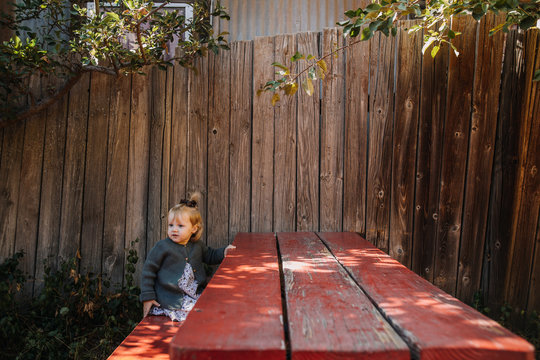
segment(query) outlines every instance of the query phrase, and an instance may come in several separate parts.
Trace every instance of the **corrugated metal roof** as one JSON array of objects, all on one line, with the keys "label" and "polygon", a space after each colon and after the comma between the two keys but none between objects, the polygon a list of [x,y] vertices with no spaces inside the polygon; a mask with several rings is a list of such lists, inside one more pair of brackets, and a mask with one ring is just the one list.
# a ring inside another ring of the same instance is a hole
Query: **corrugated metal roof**
[{"label": "corrugated metal roof", "polygon": [[258,36],[270,36],[280,34],[313,31],[319,31],[328,27],[335,27],[336,22],[345,19],[344,12],[350,9],[355,9],[362,5],[371,2],[364,0],[221,0],[221,4],[226,7],[231,19],[230,21],[219,20],[215,26],[219,32],[226,31],[230,33],[228,41],[251,40]]}]

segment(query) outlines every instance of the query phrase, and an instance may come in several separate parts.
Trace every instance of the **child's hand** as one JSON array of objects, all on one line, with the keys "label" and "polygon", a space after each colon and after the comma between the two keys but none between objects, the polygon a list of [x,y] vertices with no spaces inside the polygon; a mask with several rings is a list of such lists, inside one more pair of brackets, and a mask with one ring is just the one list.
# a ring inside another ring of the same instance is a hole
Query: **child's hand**
[{"label": "child's hand", "polygon": [[236,249],[236,246],[232,245],[228,245],[225,249],[224,252],[224,256],[226,257],[229,251],[232,250]]},{"label": "child's hand", "polygon": [[148,300],[150,301],[144,301],[143,304],[143,317],[146,317],[148,314],[153,304],[154,305],[159,307],[160,305],[157,301],[153,300]]}]

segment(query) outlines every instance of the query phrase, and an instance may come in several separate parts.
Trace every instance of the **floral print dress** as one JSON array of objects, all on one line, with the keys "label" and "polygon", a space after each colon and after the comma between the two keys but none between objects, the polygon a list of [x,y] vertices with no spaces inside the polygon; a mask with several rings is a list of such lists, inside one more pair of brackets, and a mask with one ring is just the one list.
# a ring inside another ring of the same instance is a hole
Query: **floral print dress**
[{"label": "floral print dress", "polygon": [[154,306],[149,313],[150,315],[167,316],[172,320],[181,322],[184,321],[189,313],[193,308],[200,295],[196,293],[198,287],[198,283],[195,279],[193,270],[190,264],[188,263],[184,267],[184,272],[178,283],[179,288],[184,292],[184,295],[181,309],[170,310]]}]

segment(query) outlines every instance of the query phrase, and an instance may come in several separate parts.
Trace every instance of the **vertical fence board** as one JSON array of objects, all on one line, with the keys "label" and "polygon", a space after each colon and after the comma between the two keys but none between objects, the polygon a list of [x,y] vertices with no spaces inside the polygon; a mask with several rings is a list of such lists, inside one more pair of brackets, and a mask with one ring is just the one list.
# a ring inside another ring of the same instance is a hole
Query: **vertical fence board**
[{"label": "vertical fence board", "polygon": [[393,147],[391,199],[389,249],[389,255],[406,266],[410,268],[412,259],[412,247],[414,204],[415,171],[417,136],[420,96],[421,66],[421,51],[422,38],[420,33],[409,34],[405,29],[412,26],[415,22],[406,22],[398,33],[397,62],[397,74]]},{"label": "vertical fence board", "polygon": [[20,123],[9,127],[4,130],[4,137],[2,155],[2,173],[0,177],[0,234],[1,238],[0,245],[0,257],[5,258],[12,256],[14,252],[21,250],[15,248],[15,240],[19,191],[25,124]]},{"label": "vertical fence board", "polygon": [[85,74],[71,90],[69,94],[69,102],[67,123],[63,181],[62,192],[62,203],[59,248],[59,256],[61,260],[66,260],[75,257],[80,246],[82,211],[86,148],[89,93],[90,89],[90,74]]},{"label": "vertical fence board", "polygon": [[463,33],[456,38],[455,45],[461,51],[458,58],[451,53],[448,74],[448,90],[447,109],[443,150],[440,197],[438,229],[434,281],[436,285],[445,291],[453,295],[455,295],[459,244],[461,231],[462,211],[467,154],[465,150],[468,146],[471,110],[471,97],[474,75],[476,27],[476,22],[468,17],[461,16],[454,18],[453,29]]},{"label": "vertical fence board", "polygon": [[167,236],[168,224],[167,218],[169,208],[170,210],[169,201],[171,188],[170,188],[171,154],[171,141],[172,121],[173,91],[174,67],[168,67],[166,72],[165,97],[165,113],[164,126],[162,134],[162,157],[160,160],[162,165],[161,174],[161,196],[160,200],[161,216],[161,229],[159,238],[163,239]]},{"label": "vertical fence board", "polygon": [[[346,58],[345,80],[346,84],[345,133],[344,172],[344,192],[343,227],[345,231],[354,231],[366,234],[366,193],[367,171],[368,125],[368,99],[370,51],[371,41],[361,41],[347,49]],[[349,39],[349,43],[356,40]]]},{"label": "vertical fence board", "polygon": [[[68,101],[69,96],[65,95],[49,108],[46,112],[43,157],[42,182],[41,186],[38,234],[38,248],[36,262],[36,279],[34,287],[34,294],[38,294],[43,287],[44,267],[45,263],[53,269],[57,267],[60,231],[62,184],[63,175],[66,129],[66,120]],[[61,85],[59,80],[53,80],[50,84],[54,87]]]},{"label": "vertical fence board", "polygon": [[443,135],[446,109],[447,87],[447,71],[449,59],[449,47],[444,44],[434,60],[431,56],[430,51],[426,51],[422,60],[422,81],[417,153],[415,206],[414,225],[412,270],[433,283],[433,269],[436,241],[439,205],[439,193]]},{"label": "vertical fence board", "polygon": [[540,208],[540,177],[537,172],[540,167],[540,118],[540,85],[532,80],[534,71],[540,67],[540,37],[537,30],[527,31],[525,41],[527,45],[525,55],[526,73],[525,96],[522,102],[523,106],[521,114],[523,127],[520,136],[520,145],[518,177],[518,184],[516,188],[522,190],[514,204],[515,214],[512,228],[513,234],[510,255],[511,264],[508,273],[506,284],[507,289],[506,300],[518,310],[526,309],[528,293],[528,288],[534,254],[535,236],[538,215]]},{"label": "vertical fence board", "polygon": [[532,267],[531,272],[531,277],[530,281],[529,290],[528,303],[527,308],[529,312],[536,311],[540,310],[540,213],[537,220],[537,226],[535,240],[535,249]]},{"label": "vertical fence board", "polygon": [[[147,225],[146,221],[148,213],[149,140],[150,134],[150,102],[149,98],[151,90],[147,75],[132,75],[131,102],[130,129],[128,157],[127,197],[126,214],[126,230],[125,247],[135,240],[139,240],[135,247],[141,259],[145,259],[147,250]],[[137,263],[136,272],[136,277],[139,277],[144,261]],[[148,73],[149,69],[145,67],[144,72]]]},{"label": "vertical fence board", "polygon": [[165,149],[164,144],[166,113],[165,114],[167,74],[166,72],[155,67],[149,71],[150,95],[149,99],[150,103],[150,109],[148,121],[150,126],[149,149],[148,206],[147,229],[147,247],[148,251],[161,239],[162,225],[165,219],[162,216],[162,206],[161,202],[162,192],[162,183],[163,169],[164,153]]},{"label": "vertical fence board", "polygon": [[[208,71],[208,58],[203,58],[195,61],[195,65],[197,69],[197,73],[190,71],[189,76],[190,98],[187,140],[188,145],[187,168],[187,179],[186,184],[188,192],[200,191],[205,195],[198,206],[203,218],[203,223],[206,230],[207,220],[207,214],[207,157],[208,101],[208,88],[209,84]],[[206,242],[207,231],[205,231],[202,236],[201,240]]]},{"label": "vertical fence board", "polygon": [[91,73],[89,115],[87,141],[86,169],[84,183],[81,238],[81,272],[88,272],[99,273],[102,268],[102,245],[104,222],[104,210],[107,163],[107,140],[109,117],[110,90],[115,79],[108,75],[96,73]]},{"label": "vertical fence board", "polygon": [[[344,82],[344,56],[331,56],[326,59],[328,70],[327,76],[322,83],[321,128],[321,142],[320,149],[321,153],[320,178],[320,231],[341,231],[343,226],[343,161],[344,142],[343,138],[345,105]],[[329,54],[335,47],[340,48],[343,44],[343,38],[341,29],[324,29],[322,35],[322,54]]]},{"label": "vertical fence board", "polygon": [[189,97],[190,99],[189,88],[189,70],[178,65],[174,65],[174,74],[173,85],[174,89],[181,89],[181,91],[173,91],[171,124],[170,149],[170,174],[168,207],[171,208],[186,196],[186,186],[188,139]]},{"label": "vertical fence board", "polygon": [[229,226],[229,151],[231,80],[231,52],[222,50],[218,55],[210,54],[209,59],[209,97],[208,134],[208,219],[207,236],[209,246],[220,247],[228,244]]},{"label": "vertical fence board", "polygon": [[382,36],[378,34],[372,39],[370,61],[370,86],[371,94],[370,103],[369,148],[367,196],[366,239],[384,251],[388,253],[390,200],[391,192],[392,135],[393,110],[394,64],[395,38]]},{"label": "vertical fence board", "polygon": [[[297,129],[297,177],[296,181],[297,193],[296,231],[319,230],[319,155],[320,149],[319,145],[320,99],[320,95],[319,86],[315,86],[314,93],[310,97],[301,89],[297,92],[298,96]],[[296,42],[298,51],[306,56],[310,54],[318,58],[318,33],[303,33],[296,35]],[[297,71],[300,72],[307,66],[305,62],[299,61]]]},{"label": "vertical fence board", "polygon": [[[25,120],[25,126],[22,153],[22,159],[20,177],[16,232],[15,233],[15,247],[16,251],[23,250],[25,254],[20,263],[20,269],[31,276],[35,277],[35,260],[38,232],[41,183],[41,177],[43,161],[43,150],[46,112],[42,112]],[[35,89],[36,94],[41,92],[41,77],[39,75],[31,77],[31,88]],[[24,296],[32,296],[33,288],[33,280],[31,279],[25,285],[23,289]]]},{"label": "vertical fence board", "polygon": [[474,293],[480,287],[482,262],[477,260],[483,257],[490,190],[494,148],[497,125],[497,121],[503,48],[504,41],[502,31],[489,37],[489,31],[502,21],[502,18],[488,15],[480,23],[480,29],[478,38],[476,67],[473,94],[473,110],[470,137],[470,148],[468,157],[467,180],[465,191],[464,213],[461,239],[457,284],[457,294],[459,298],[467,302],[472,302]]},{"label": "vertical fence board", "polygon": [[257,232],[272,231],[273,219],[273,204],[274,180],[273,176],[274,132],[274,110],[270,102],[271,94],[263,93],[260,97],[254,94],[266,81],[273,79],[274,70],[269,64],[274,60],[274,38],[270,37],[254,39],[253,82],[252,157],[252,191],[251,222],[251,231]]},{"label": "vertical fence board", "polygon": [[[277,103],[275,107],[274,126],[275,130],[274,139],[274,223],[273,227],[275,231],[294,231],[296,222],[295,216],[296,212],[296,140],[297,96],[282,96],[281,101]],[[295,53],[296,47],[293,35],[280,35],[275,38],[275,58],[274,60],[290,68],[292,67],[291,71],[295,72],[294,68],[296,64],[292,64],[290,59]]]},{"label": "vertical fence board", "polygon": [[228,239],[231,243],[238,232],[248,232],[250,228],[250,209],[251,151],[251,137],[252,85],[253,71],[252,67],[253,57],[253,42],[238,42],[231,45],[231,105],[230,128],[230,161],[229,186],[230,190],[229,199],[229,233]]},{"label": "vertical fence board", "polygon": [[[109,114],[107,156],[107,163],[105,191],[104,220],[102,264],[102,271],[105,275],[110,277],[113,286],[121,285],[124,271],[124,246],[136,239],[126,239],[126,216],[127,198],[130,124],[131,90],[132,75],[116,79],[112,85]],[[139,262],[144,262],[144,254],[139,253]]]},{"label": "vertical fence board", "polygon": [[504,304],[505,290],[505,278],[509,267],[510,247],[512,235],[512,220],[515,215],[513,207],[515,196],[519,193],[516,189],[516,181],[520,123],[521,115],[520,105],[523,94],[524,74],[523,43],[523,32],[519,30],[512,30],[507,34],[502,77],[500,105],[494,158],[489,215],[487,230],[486,248],[484,272],[487,272],[488,281],[482,284],[485,300],[492,304],[494,308],[498,309]]}]

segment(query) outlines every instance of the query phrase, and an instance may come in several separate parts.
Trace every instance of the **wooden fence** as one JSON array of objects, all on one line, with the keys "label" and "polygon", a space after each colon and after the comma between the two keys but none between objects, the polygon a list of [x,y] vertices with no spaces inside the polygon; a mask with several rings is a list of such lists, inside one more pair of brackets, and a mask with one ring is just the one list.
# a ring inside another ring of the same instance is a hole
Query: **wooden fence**
[{"label": "wooden fence", "polygon": [[457,18],[459,58],[444,47],[435,59],[421,53],[421,34],[407,36],[404,22],[396,38],[380,36],[348,48],[345,53],[328,59],[329,72],[311,98],[300,92],[272,107],[269,94],[253,95],[262,83],[273,77],[272,61],[287,63],[296,50],[317,56],[327,53],[344,42],[337,30],[260,38],[253,41],[233,43],[231,50],[198,61],[199,75],[176,66],[164,71],[147,68],[147,74],[116,79],[102,74],[86,75],[66,97],[38,117],[0,131],[0,254],[2,259],[23,248],[26,254],[21,267],[36,278],[35,286],[25,289],[28,293],[40,291],[44,260],[53,265],[80,252],[82,271],[102,271],[119,284],[124,274],[125,250],[135,238],[141,261],[155,242],[166,235],[166,211],[192,189],[204,191],[205,242],[215,247],[229,243],[238,231],[355,231],[444,290],[468,302],[480,288],[491,306],[507,301],[521,309],[540,309],[539,186],[540,91],[537,83],[531,81],[533,70],[540,68],[538,32],[486,35],[495,21],[491,18],[481,23]]}]

